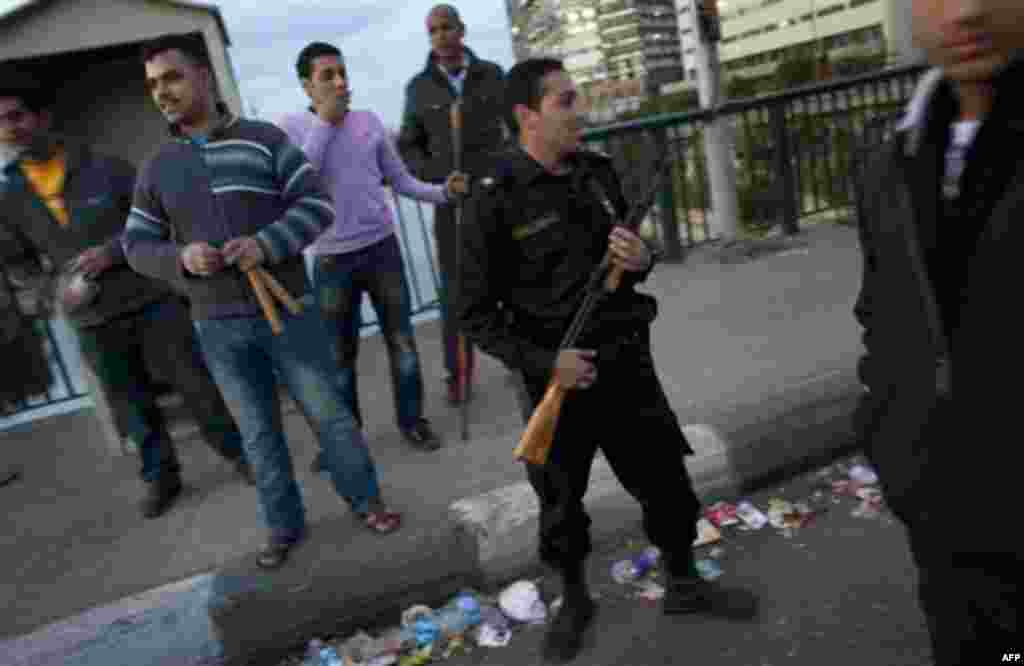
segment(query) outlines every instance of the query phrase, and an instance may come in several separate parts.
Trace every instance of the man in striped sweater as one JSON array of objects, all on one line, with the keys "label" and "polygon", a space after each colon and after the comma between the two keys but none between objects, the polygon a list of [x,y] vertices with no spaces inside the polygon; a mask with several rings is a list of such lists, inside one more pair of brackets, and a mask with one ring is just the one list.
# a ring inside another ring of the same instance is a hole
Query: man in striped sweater
[{"label": "man in striped sweater", "polygon": [[[159,147],[141,169],[123,243],[128,262],[138,272],[181,284],[191,301],[191,315],[209,366],[242,430],[246,454],[252,466],[270,536],[258,562],[266,568],[279,567],[306,532],[304,509],[282,428],[276,380],[280,376],[318,435],[322,455],[336,490],[366,527],[380,533],[396,530],[401,518],[383,505],[376,469],[364,437],[343,397],[330,354],[330,340],[318,309],[312,306],[301,252],[335,219],[331,200],[305,156],[273,125],[233,117],[213,96],[211,70],[202,41],[185,36],[166,36],[148,44],[143,53],[147,88],[170,125],[172,138]],[[306,307],[298,316],[282,312],[283,333],[274,335],[243,272],[261,265]]]}]

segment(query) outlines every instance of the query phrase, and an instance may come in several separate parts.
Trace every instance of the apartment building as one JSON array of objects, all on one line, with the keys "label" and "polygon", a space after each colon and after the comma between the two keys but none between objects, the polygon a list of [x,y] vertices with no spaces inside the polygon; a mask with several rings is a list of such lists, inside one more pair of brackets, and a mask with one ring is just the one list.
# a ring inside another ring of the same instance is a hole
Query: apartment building
[{"label": "apartment building", "polygon": [[[774,74],[777,64],[795,49],[809,49],[835,60],[844,56],[885,50],[891,0],[719,0],[722,36],[719,48],[723,77],[738,76],[757,78]],[[698,40],[693,0],[676,0],[679,31],[683,62],[688,83],[695,80],[697,71],[695,56]]]}]

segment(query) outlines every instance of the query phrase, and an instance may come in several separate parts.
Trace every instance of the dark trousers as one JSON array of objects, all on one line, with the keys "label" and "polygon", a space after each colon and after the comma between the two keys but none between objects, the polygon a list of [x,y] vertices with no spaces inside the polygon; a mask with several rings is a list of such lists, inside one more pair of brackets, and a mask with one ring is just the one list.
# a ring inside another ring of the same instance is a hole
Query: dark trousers
[{"label": "dark trousers", "polygon": [[320,309],[335,342],[332,348],[339,368],[343,392],[357,422],[363,423],[359,404],[356,367],[360,340],[361,309],[364,293],[368,295],[376,313],[389,358],[397,424],[402,429],[413,428],[423,417],[423,385],[421,368],[412,324],[411,301],[398,239],[393,235],[368,247],[349,253],[316,257],[313,277],[314,291]]},{"label": "dark trousers", "polygon": [[910,539],[919,577],[918,587],[919,601],[926,618],[935,666],[967,666],[975,664],[1000,663],[1004,653],[1024,653],[1024,561],[1011,554],[940,554],[928,545],[923,535],[910,528]]},{"label": "dark trousers", "polygon": [[[564,402],[548,461],[544,466],[527,465],[528,478],[540,501],[540,558],[555,569],[565,570],[581,562],[591,552],[590,521],[583,504],[594,456],[600,448],[621,485],[642,505],[644,529],[650,541],[664,552],[668,560],[690,562],[700,505],[684,463],[684,456],[693,453],[666,398],[655,371],[646,328],[620,344],[603,345],[598,347],[598,381],[591,389],[570,391]],[[523,377],[533,405],[541,401],[548,378]]]},{"label": "dark trousers", "polygon": [[[449,377],[454,377],[457,366],[457,324],[454,313],[454,305],[459,300],[458,287],[456,233],[455,207],[450,205],[436,205],[434,215],[434,233],[438,256],[440,285],[439,294],[442,328],[442,352],[444,356],[445,367]],[[467,350],[467,377],[472,381],[475,364],[475,351],[471,345]]]},{"label": "dark trousers", "polygon": [[142,462],[141,477],[147,481],[154,481],[164,473],[177,473],[179,464],[162,410],[157,403],[156,379],[168,382],[181,394],[209,446],[225,459],[236,460],[242,456],[242,439],[237,427],[205,363],[196,341],[186,307],[180,299],[172,298],[147,305],[141,310],[115,319],[98,326],[77,329],[82,355],[103,386],[121,434],[132,439],[139,449]]}]

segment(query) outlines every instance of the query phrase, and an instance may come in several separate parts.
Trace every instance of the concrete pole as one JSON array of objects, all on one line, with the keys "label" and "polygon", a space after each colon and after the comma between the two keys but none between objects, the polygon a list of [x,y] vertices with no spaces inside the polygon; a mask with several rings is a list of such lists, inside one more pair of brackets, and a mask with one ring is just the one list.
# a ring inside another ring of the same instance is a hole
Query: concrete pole
[{"label": "concrete pole", "polygon": [[894,60],[888,64],[903,66],[923,63],[925,58],[923,51],[914,44],[913,37],[912,14],[911,8],[913,0],[887,0],[886,5],[886,13],[884,23],[884,29],[887,51]]},{"label": "concrete pole", "polygon": [[[726,118],[719,116],[704,126],[703,134],[712,208],[709,227],[713,238],[727,243],[737,239],[739,224],[739,214],[733,144],[730,127]],[[695,55],[698,74],[698,90],[701,107],[708,110],[722,101],[720,66],[717,43],[708,41],[700,37],[697,42]],[[689,0],[695,33],[700,34],[699,9],[695,0]]]}]

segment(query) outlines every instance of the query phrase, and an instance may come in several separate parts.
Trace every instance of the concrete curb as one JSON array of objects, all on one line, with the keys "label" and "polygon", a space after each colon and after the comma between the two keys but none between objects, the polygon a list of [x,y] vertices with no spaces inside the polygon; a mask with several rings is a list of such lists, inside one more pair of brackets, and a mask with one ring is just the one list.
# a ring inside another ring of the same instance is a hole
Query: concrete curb
[{"label": "concrete curb", "polygon": [[[808,380],[757,406],[738,406],[716,413],[709,424],[686,425],[683,429],[697,454],[687,459],[687,466],[699,496],[707,502],[721,495],[746,492],[854,449],[852,417],[861,390],[853,373],[832,373]],[[487,585],[497,585],[537,571],[538,502],[529,484],[524,481],[452,503],[449,513],[461,540],[476,552],[480,578]],[[596,458],[586,499],[595,544],[615,538],[629,520],[640,520],[641,514],[636,502],[619,484],[603,456]]]},{"label": "concrete curb", "polygon": [[46,626],[33,633],[0,643],[3,666],[136,666],[141,663],[150,666],[212,666],[220,663],[220,646],[213,637],[206,611],[206,604],[213,576],[205,574],[160,587]]},{"label": "concrete curb", "polygon": [[415,604],[439,605],[462,590],[478,586],[476,554],[467,548],[468,542],[456,540],[456,532],[449,523],[407,531],[402,539],[379,540],[376,535],[360,533],[353,539],[350,517],[345,516],[315,524],[316,541],[296,550],[282,569],[272,572],[261,571],[251,556],[230,564],[216,573],[207,607],[213,631],[222,648],[222,664],[229,666],[274,664],[315,636],[351,633],[376,626],[393,625],[403,610]]}]

